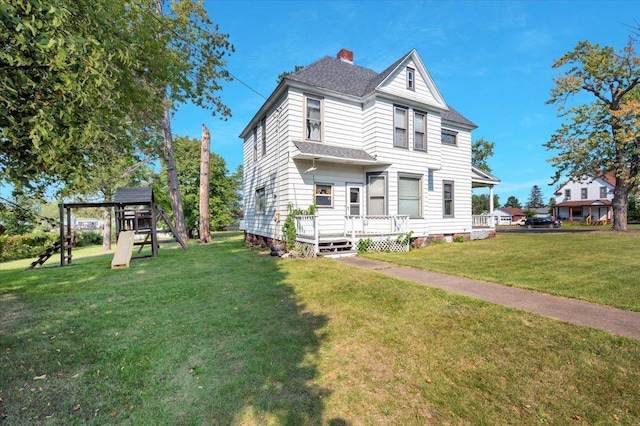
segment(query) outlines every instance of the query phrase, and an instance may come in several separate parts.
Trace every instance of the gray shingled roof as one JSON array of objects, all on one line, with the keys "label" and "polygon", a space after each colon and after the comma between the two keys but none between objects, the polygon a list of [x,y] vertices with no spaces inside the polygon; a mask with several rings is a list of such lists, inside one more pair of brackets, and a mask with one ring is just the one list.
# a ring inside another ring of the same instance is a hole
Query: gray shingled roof
[{"label": "gray shingled roof", "polygon": [[351,64],[340,59],[332,58],[327,56],[317,61],[286,77],[289,80],[300,82],[324,89],[330,90],[349,95],[358,96],[363,96],[369,82],[379,74],[366,68]]},{"label": "gray shingled roof", "polygon": [[[353,96],[362,97],[371,92],[394,70],[404,61],[411,52],[409,52],[380,73],[339,59],[327,56],[287,76],[287,80],[298,82],[323,89]],[[476,125],[449,106],[449,111],[442,112],[442,118],[448,121],[476,127]]]},{"label": "gray shingled roof", "polygon": [[299,141],[294,141],[295,145],[300,152],[304,154],[309,154],[320,157],[329,157],[356,160],[361,160],[375,162],[375,158],[370,155],[361,149],[347,148],[329,145],[322,143],[305,142]]}]

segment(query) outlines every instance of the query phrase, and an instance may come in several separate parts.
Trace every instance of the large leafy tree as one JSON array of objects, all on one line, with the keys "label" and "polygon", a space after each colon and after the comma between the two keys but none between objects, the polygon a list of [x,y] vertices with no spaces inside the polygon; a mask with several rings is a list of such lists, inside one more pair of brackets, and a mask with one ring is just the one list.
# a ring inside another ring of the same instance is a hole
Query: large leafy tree
[{"label": "large leafy tree", "polygon": [[[638,172],[640,165],[640,95],[638,87],[640,80],[640,62],[635,47],[637,40],[630,37],[628,44],[617,53],[612,47],[604,47],[585,41],[579,42],[573,51],[567,53],[554,63],[553,68],[565,70],[554,81],[555,85],[547,102],[559,105],[559,113],[566,120],[545,145],[548,149],[558,151],[550,161],[556,167],[555,182],[567,177],[579,177],[589,174],[604,175],[608,172],[615,172],[616,184],[613,201],[613,230],[627,230],[627,208],[629,195],[639,181]],[[570,104],[566,101],[574,95],[583,103]]]},{"label": "large leafy tree", "polygon": [[[490,196],[487,194],[472,194],[472,213],[475,215],[479,215],[488,212],[490,208]],[[495,209],[500,207],[499,201],[499,197],[496,193],[493,196],[493,203]]]},{"label": "large leafy tree", "polygon": [[233,49],[226,34],[219,33],[209,18],[201,1],[175,0],[166,5],[159,0],[10,0],[0,4],[0,141],[0,181],[41,188],[53,184],[81,186],[96,167],[106,170],[114,158],[103,154],[114,151],[126,156],[144,150],[135,143],[147,144],[147,135],[161,134],[164,143],[150,147],[164,160],[171,179],[172,208],[180,209],[180,194],[173,161],[170,115],[174,106],[188,102],[210,109],[213,115],[228,116],[230,112],[219,96],[220,82],[229,78],[223,57]]},{"label": "large leafy tree", "polygon": [[493,156],[494,152],[495,143],[487,140],[483,138],[480,138],[472,143],[472,165],[486,172],[491,173],[491,169],[488,164],[488,159]]}]

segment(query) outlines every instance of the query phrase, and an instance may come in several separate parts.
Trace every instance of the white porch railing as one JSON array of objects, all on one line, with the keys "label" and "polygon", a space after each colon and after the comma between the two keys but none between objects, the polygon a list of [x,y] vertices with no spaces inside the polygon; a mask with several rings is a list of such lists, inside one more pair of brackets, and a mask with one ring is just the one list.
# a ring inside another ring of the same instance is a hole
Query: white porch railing
[{"label": "white porch railing", "polygon": [[298,237],[302,237],[306,240],[312,240],[315,247],[313,252],[317,254],[319,249],[319,236],[318,215],[296,215],[295,218],[295,223],[297,235]]},{"label": "white porch railing", "polygon": [[349,236],[354,239],[358,236],[391,235],[398,235],[408,232],[409,216],[405,215],[395,215],[393,216],[345,216],[345,236]]},{"label": "white porch railing", "polygon": [[491,215],[472,215],[472,227],[475,228],[495,228],[494,217]]}]

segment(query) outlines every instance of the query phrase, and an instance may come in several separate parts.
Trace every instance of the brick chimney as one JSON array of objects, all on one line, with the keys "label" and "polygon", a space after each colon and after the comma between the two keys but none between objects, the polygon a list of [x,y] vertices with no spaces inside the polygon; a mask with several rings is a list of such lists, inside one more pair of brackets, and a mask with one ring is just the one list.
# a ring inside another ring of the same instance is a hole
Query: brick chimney
[{"label": "brick chimney", "polygon": [[342,49],[337,53],[337,58],[349,63],[353,64],[353,52],[346,49]]}]

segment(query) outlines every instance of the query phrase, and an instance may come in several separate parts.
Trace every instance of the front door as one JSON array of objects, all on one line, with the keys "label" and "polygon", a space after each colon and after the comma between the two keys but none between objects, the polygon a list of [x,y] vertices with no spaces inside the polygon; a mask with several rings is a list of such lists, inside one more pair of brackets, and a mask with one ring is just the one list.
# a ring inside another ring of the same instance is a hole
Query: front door
[{"label": "front door", "polygon": [[361,216],[361,204],[362,184],[347,184],[347,214],[353,216]]}]

